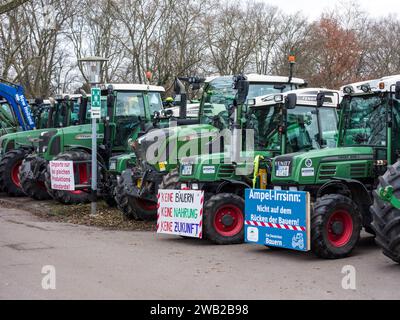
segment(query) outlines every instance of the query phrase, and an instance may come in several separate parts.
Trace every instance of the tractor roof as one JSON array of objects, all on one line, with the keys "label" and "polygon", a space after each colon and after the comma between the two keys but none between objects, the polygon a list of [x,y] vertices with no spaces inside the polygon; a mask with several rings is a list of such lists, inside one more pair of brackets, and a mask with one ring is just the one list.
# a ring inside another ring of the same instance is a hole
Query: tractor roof
[{"label": "tractor roof", "polygon": [[282,93],[271,94],[264,96],[256,97],[254,102],[253,107],[260,107],[268,105],[273,105],[278,103],[282,103],[287,95],[293,93],[297,95],[297,105],[305,105],[316,106],[317,102],[317,95],[320,93],[325,93],[325,98],[324,107],[332,107],[336,108],[340,102],[342,98],[341,92],[336,90],[327,89],[321,88],[308,88],[302,89],[294,90]]},{"label": "tractor roof", "polygon": [[[369,80],[346,85],[341,87],[340,89],[344,94],[359,95],[364,95],[369,93],[380,92],[388,92],[393,91],[393,87],[396,83],[400,81],[400,75],[391,75],[393,76],[388,76],[376,79]],[[351,93],[345,91],[350,91],[351,89]]]},{"label": "tractor roof", "polygon": [[[274,76],[264,75],[252,73],[253,74],[246,74],[247,80],[251,83],[278,83],[287,84],[289,80],[289,78],[288,77],[280,76]],[[306,83],[304,79],[296,78],[292,78],[291,83],[299,85],[305,85]],[[216,79],[221,77],[232,78],[233,76],[231,75],[229,76],[212,76],[207,78],[205,82],[210,82]]]},{"label": "tractor roof", "polygon": [[161,92],[165,92],[165,88],[161,86],[157,86],[144,84],[105,84],[104,87],[107,89],[108,85],[112,85],[114,90],[117,91],[150,91]]}]

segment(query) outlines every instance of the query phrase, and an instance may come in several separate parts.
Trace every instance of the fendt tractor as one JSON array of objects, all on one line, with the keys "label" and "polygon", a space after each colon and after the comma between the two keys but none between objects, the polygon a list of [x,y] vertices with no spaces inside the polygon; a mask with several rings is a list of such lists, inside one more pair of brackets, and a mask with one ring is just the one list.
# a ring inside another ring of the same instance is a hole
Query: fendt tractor
[{"label": "fendt tractor", "polygon": [[[101,86],[102,104],[102,109],[101,121],[97,124],[98,142],[97,154],[98,160],[99,194],[112,206],[114,196],[113,189],[116,182],[116,175],[119,169],[123,169],[135,163],[134,155],[125,153],[128,148],[128,140],[134,140],[140,135],[157,125],[163,109],[161,95],[166,90],[162,87],[140,84],[111,84]],[[56,130],[49,130],[42,135],[36,162],[38,167],[35,183],[45,183],[48,193],[56,200],[64,204],[88,203],[91,198],[90,190],[91,174],[91,137],[92,131],[90,123]],[[74,161],[75,191],[51,190],[51,178],[48,165],[50,160],[69,161]]]},{"label": "fendt tractor", "polygon": [[[384,174],[387,168],[397,160],[400,149],[400,141],[397,136],[399,131],[400,121],[400,106],[398,100],[394,99],[393,94],[396,82],[400,80],[400,76],[394,76],[366,82],[352,84],[342,87],[343,99],[340,108],[339,135],[336,148],[287,155],[276,157],[273,161],[271,183],[275,189],[306,191],[310,193],[313,204],[311,214],[311,249],[319,257],[329,259],[336,259],[348,256],[356,246],[359,240],[362,227],[369,233],[375,233],[371,226],[371,217],[370,208],[372,201],[372,192],[377,186],[379,177]],[[379,227],[381,220],[375,223],[375,230],[382,231]],[[395,167],[390,167],[389,176]]]},{"label": "fendt tractor", "polygon": [[[50,198],[43,183],[37,183],[36,178],[37,171],[31,169],[35,168],[35,161],[37,158],[34,154],[39,152],[39,145],[45,133],[49,130],[87,123],[90,122],[86,113],[86,108],[88,97],[77,94],[70,95],[66,94],[60,94],[53,99],[50,107],[45,106],[40,114],[38,115],[36,123],[41,123],[36,130],[25,132],[21,132],[10,134],[0,138],[0,144],[2,152],[2,158],[0,162],[0,179],[3,183],[5,191],[11,196],[22,196],[27,195],[38,200],[44,200]],[[35,109],[33,109],[35,115]]]},{"label": "fendt tractor", "polygon": [[400,152],[399,147],[400,143],[398,136],[400,129],[398,125],[400,122],[400,76],[396,76],[393,81],[397,80],[395,87],[395,95],[391,102],[392,113],[388,116],[388,142],[390,141],[392,145],[388,146],[388,152],[393,153],[392,161],[398,160],[392,165],[389,163],[388,169],[384,175],[379,178],[379,183],[376,190],[373,193],[374,200],[371,209],[373,220],[372,227],[376,235],[376,242],[382,249],[384,254],[395,262],[400,263],[400,160],[399,162]]},{"label": "fendt tractor", "polygon": [[[5,192],[10,196],[22,196],[30,194],[26,192],[32,188],[30,187],[24,190],[20,178],[20,169],[21,165],[26,158],[38,148],[38,142],[41,138],[42,134],[51,128],[59,128],[77,124],[79,115],[79,105],[80,95],[58,95],[55,99],[51,99],[52,103],[48,104],[41,103],[31,104],[31,106],[37,129],[23,132],[16,132],[0,137],[0,182],[3,187]],[[39,200],[49,198],[42,195],[48,193],[43,190],[44,184],[41,189],[35,189],[35,193],[40,195]]]},{"label": "fendt tractor", "polygon": [[[137,165],[124,171],[118,181],[115,198],[119,208],[127,219],[151,220],[156,218],[157,198],[158,188],[169,172],[176,169],[180,154],[191,155],[197,155],[202,146],[206,145],[216,137],[220,131],[229,128],[229,109],[234,100],[236,91],[232,88],[232,76],[225,76],[221,77],[214,77],[207,79],[202,95],[197,123],[193,125],[172,126],[159,132],[159,141],[161,141],[158,154],[152,155],[152,160],[148,159],[146,154],[150,145],[154,143],[155,132],[141,137],[131,145],[137,157]],[[305,81],[297,78],[249,74],[247,78],[249,83],[248,99],[251,100],[259,96],[264,96],[270,93],[280,93],[306,86]],[[196,145],[195,149],[190,147]]]},{"label": "fendt tractor", "polygon": [[[269,189],[270,157],[293,152],[307,152],[311,150],[335,146],[335,140],[337,133],[337,109],[340,99],[339,91],[309,88],[297,90],[280,94],[274,94],[255,99],[255,103],[248,108],[237,108],[233,109],[232,137],[236,135],[235,130],[249,129],[254,130],[254,147],[252,151],[244,142],[240,147],[240,140],[233,140],[230,149],[225,154],[217,153],[182,159],[179,172],[172,172],[163,180],[162,189],[176,189],[205,190],[205,199],[203,221],[203,237],[208,239],[217,244],[236,244],[244,242],[244,197],[245,189],[250,188]],[[244,118],[253,120],[245,122],[242,127],[239,121]]]}]

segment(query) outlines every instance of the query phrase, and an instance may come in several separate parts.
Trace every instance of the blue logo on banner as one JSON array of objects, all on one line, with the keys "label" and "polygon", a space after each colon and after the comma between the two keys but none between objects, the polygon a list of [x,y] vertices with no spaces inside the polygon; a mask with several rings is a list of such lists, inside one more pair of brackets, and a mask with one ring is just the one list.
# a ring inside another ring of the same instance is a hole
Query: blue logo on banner
[{"label": "blue logo on banner", "polygon": [[247,189],[245,195],[245,242],[296,250],[301,251],[307,251],[310,249],[309,242],[309,234],[307,229],[309,218],[309,197],[306,192],[271,190]]}]

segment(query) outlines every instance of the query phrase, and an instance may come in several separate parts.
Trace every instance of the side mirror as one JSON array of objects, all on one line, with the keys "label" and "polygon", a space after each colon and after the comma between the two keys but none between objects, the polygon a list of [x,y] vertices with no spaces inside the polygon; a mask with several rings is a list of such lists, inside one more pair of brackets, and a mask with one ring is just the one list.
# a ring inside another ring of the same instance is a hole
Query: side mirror
[{"label": "side mirror", "polygon": [[294,109],[296,107],[297,103],[297,95],[295,93],[291,93],[287,95],[285,101],[285,105],[286,109]]},{"label": "side mirror", "polygon": [[248,82],[246,77],[242,75],[237,75],[239,76],[234,76],[233,81],[234,81],[233,85],[233,89],[237,90],[236,98],[235,99],[237,104],[243,104],[247,101],[246,100],[249,90],[249,82]]},{"label": "side mirror", "polygon": [[320,92],[319,94],[318,92],[316,99],[318,109],[319,108],[323,106],[325,99],[325,93]]},{"label": "side mirror", "polygon": [[398,100],[400,100],[400,81],[398,82],[396,82],[395,89],[395,98]]}]

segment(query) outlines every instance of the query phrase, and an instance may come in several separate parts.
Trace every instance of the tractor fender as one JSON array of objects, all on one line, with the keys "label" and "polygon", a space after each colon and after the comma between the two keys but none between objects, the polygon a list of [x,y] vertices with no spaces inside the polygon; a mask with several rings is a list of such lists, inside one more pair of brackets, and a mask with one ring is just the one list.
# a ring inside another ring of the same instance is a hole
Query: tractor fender
[{"label": "tractor fender", "polygon": [[364,185],[360,182],[356,180],[343,178],[334,179],[326,183],[318,190],[317,197],[318,198],[326,194],[336,193],[340,193],[347,196],[351,197],[356,203],[359,207],[363,215],[363,225],[368,226],[372,221],[370,212],[369,208],[372,204],[371,194]]},{"label": "tractor fender", "polygon": [[218,186],[216,191],[217,195],[219,193],[226,192],[223,190],[228,190],[228,192],[231,192],[238,189],[242,189],[244,190],[250,188],[252,188],[251,185],[245,182],[241,181],[232,180],[224,179],[222,183]]}]

